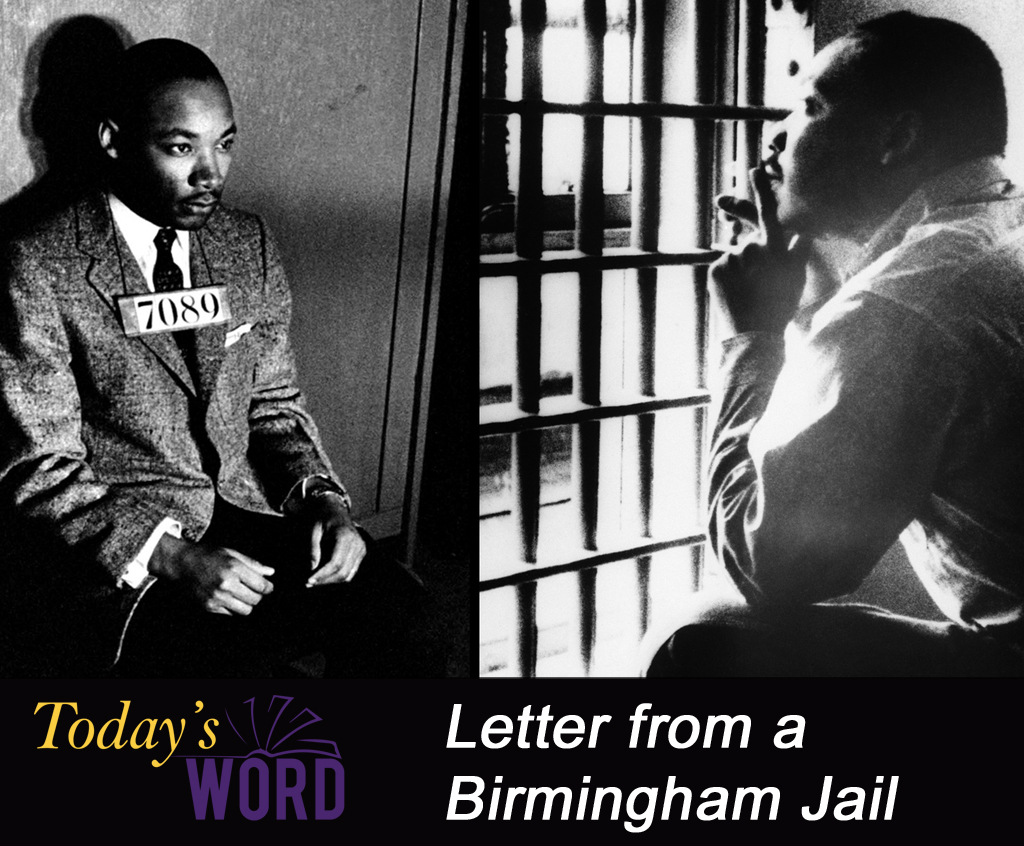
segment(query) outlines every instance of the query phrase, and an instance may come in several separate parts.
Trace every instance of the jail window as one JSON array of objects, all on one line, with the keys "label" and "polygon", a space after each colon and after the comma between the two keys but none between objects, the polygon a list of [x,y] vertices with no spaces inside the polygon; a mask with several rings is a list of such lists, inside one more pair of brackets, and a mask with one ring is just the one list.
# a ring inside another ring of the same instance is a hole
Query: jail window
[{"label": "jail window", "polygon": [[712,198],[721,191],[746,193],[746,172],[760,159],[761,125],[786,113],[764,106],[766,81],[783,97],[812,51],[807,5],[756,0],[490,0],[481,4],[482,55],[480,337],[480,675],[618,675],[633,672],[636,647],[646,630],[671,617],[681,598],[725,578],[705,549],[703,480],[707,433],[709,323],[705,283],[708,265],[720,254]]}]

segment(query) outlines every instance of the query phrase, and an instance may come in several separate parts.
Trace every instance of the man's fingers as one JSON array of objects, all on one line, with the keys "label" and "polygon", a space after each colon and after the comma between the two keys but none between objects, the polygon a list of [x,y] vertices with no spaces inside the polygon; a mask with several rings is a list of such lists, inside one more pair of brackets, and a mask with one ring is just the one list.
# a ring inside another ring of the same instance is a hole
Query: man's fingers
[{"label": "man's fingers", "polygon": [[274,568],[264,565],[248,556],[236,550],[229,548],[223,548],[226,553],[245,564],[259,574],[266,576],[273,575]]},{"label": "man's fingers", "polygon": [[[215,613],[245,616],[251,613],[254,604],[249,604],[243,601],[229,593],[223,591],[219,591],[207,600],[206,607],[208,611]],[[257,603],[259,599],[257,595],[256,599]]]},{"label": "man's fingers", "polygon": [[718,208],[728,217],[735,218],[756,227],[759,222],[758,210],[755,204],[749,200],[729,195],[719,195],[715,201]]},{"label": "man's fingers", "polygon": [[776,199],[771,187],[771,179],[761,167],[750,170],[750,180],[754,193],[760,224],[765,237],[765,245],[771,250],[786,250],[787,246],[784,232],[778,220],[778,211]]},{"label": "man's fingers", "polygon": [[307,588],[322,584],[330,584],[342,581],[348,582],[353,578],[366,553],[366,548],[362,538],[355,529],[344,529],[325,533],[325,540],[322,558],[325,562],[307,581]]},{"label": "man's fingers", "polygon": [[310,535],[310,543],[309,554],[311,570],[316,570],[320,564],[322,555],[321,549],[324,535],[323,524],[318,521],[313,526]]},{"label": "man's fingers", "polygon": [[258,562],[232,549],[223,550],[235,561],[230,571],[237,577],[240,584],[262,596],[268,594],[273,591],[273,585],[266,577],[274,574],[274,569]]}]

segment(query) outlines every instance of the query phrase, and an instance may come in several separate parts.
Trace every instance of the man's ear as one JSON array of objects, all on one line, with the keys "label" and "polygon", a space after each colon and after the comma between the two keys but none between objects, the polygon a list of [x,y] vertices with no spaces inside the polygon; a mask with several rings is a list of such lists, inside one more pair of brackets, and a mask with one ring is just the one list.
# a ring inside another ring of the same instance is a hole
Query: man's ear
[{"label": "man's ear", "polygon": [[101,147],[108,156],[112,159],[117,159],[119,156],[119,135],[120,131],[117,125],[110,119],[108,118],[101,121],[98,131],[98,139]]},{"label": "man's ear", "polygon": [[920,147],[923,142],[922,129],[922,121],[920,113],[911,110],[898,113],[888,124],[883,136],[879,159],[880,164],[884,167],[894,164],[902,164],[915,157],[920,151]]}]

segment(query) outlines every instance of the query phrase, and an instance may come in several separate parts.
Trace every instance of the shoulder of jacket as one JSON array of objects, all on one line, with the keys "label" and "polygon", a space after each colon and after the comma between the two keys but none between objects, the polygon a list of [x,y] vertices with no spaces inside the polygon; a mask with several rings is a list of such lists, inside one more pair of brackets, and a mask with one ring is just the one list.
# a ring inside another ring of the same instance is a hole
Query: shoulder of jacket
[{"label": "shoulder of jacket", "polygon": [[265,231],[265,225],[261,217],[257,214],[222,203],[211,217],[204,228],[215,234],[257,235]]}]

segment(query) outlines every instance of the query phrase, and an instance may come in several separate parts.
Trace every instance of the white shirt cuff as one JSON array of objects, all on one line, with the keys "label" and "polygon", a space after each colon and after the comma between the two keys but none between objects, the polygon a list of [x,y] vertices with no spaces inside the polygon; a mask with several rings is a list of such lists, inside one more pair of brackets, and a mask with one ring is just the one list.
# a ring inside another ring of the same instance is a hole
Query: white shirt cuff
[{"label": "white shirt cuff", "polygon": [[118,587],[124,586],[135,589],[139,588],[149,574],[148,565],[151,557],[157,545],[165,533],[177,538],[182,537],[182,527],[181,523],[169,517],[165,517],[158,525],[144,545],[122,574]]}]

